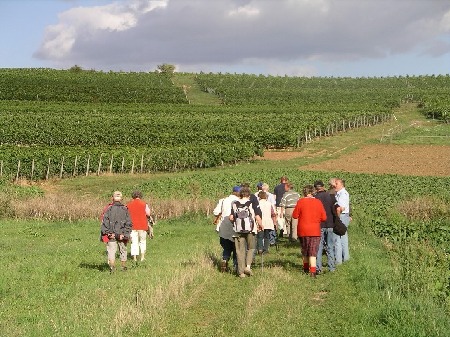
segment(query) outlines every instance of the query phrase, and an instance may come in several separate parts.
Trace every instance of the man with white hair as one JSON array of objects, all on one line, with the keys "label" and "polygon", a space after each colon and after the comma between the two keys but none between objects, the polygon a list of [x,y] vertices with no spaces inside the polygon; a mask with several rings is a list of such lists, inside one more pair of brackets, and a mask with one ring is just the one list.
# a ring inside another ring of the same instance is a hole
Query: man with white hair
[{"label": "man with white hair", "polygon": [[126,245],[130,237],[132,226],[130,215],[126,206],[122,204],[122,193],[116,190],[113,194],[113,202],[109,208],[105,212],[102,221],[101,230],[101,234],[105,239],[107,245],[108,259],[111,273],[115,271],[115,258],[118,246],[119,249],[121,265],[123,271],[127,270],[126,264],[127,258],[127,247]]}]

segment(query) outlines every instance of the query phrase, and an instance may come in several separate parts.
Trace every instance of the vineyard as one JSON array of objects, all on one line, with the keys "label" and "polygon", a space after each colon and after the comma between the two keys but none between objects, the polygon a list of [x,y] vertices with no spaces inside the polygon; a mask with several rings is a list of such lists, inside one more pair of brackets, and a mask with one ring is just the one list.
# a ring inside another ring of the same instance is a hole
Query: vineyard
[{"label": "vineyard", "polygon": [[325,137],[354,128],[368,127],[392,119],[392,109],[407,101],[414,101],[421,105],[424,115],[448,121],[449,97],[444,94],[450,84],[450,77],[362,78],[298,78],[246,75],[196,74],[195,79],[205,93],[218,96],[223,105],[189,105],[184,91],[174,85],[168,76],[156,73],[107,73],[91,71],[71,71],[44,69],[0,69],[0,117],[2,121],[0,132],[0,175],[11,178],[46,179],[54,176],[63,177],[104,173],[172,171],[227,165],[262,155],[264,149],[298,148],[318,137]]},{"label": "vineyard", "polygon": [[[57,335],[76,336],[132,335],[141,336],[282,336],[317,336],[326,331],[335,336],[447,336],[450,329],[450,217],[449,138],[450,76],[433,76],[378,78],[298,78],[219,74],[192,74],[203,95],[212,96],[217,104],[189,104],[194,93],[180,89],[182,75],[176,81],[156,74],[77,72],[42,69],[0,69],[0,214],[2,223],[4,272],[0,274],[1,307],[0,326],[11,336]],[[351,198],[352,220],[349,227],[351,259],[332,273],[326,270],[314,280],[303,274],[299,245],[281,237],[278,248],[255,258],[253,277],[242,280],[229,273],[220,273],[221,249],[211,221],[211,210],[233,185],[248,182],[253,189],[259,181],[268,182],[271,191],[285,174],[298,190],[317,179],[343,178]],[[158,222],[144,263],[128,261],[128,271],[109,275],[104,246],[98,239],[99,214],[117,188],[122,191],[127,202],[133,190],[141,189]],[[265,151],[274,154],[295,154],[292,158],[278,157],[274,160],[260,158]],[[380,145],[380,134],[394,125],[399,128]],[[281,316],[284,321],[267,329],[267,318]],[[224,308],[224,297],[232,300],[230,308]],[[419,173],[415,162],[423,164]],[[129,87],[134,98],[126,94]]]}]

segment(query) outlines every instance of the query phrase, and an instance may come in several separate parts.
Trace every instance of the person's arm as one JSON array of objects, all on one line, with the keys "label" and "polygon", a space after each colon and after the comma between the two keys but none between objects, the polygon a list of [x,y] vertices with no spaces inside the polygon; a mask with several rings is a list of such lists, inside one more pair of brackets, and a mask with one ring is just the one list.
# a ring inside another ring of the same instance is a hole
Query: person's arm
[{"label": "person's arm", "polygon": [[220,199],[217,204],[213,211],[213,213],[216,217],[217,216],[221,213],[222,213],[222,209],[223,199]]}]

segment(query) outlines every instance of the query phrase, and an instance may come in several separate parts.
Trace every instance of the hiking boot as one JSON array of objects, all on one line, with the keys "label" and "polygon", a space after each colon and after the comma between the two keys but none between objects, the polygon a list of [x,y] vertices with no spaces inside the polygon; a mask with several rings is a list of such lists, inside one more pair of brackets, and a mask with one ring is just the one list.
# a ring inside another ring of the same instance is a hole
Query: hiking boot
[{"label": "hiking boot", "polygon": [[250,276],[254,275],[253,274],[251,269],[249,268],[245,268],[244,270],[244,274]]},{"label": "hiking boot", "polygon": [[227,262],[226,260],[222,260],[220,266],[220,270],[222,273],[227,271]]},{"label": "hiking boot", "polygon": [[239,278],[244,278],[247,276],[243,273],[241,274],[239,274]]},{"label": "hiking boot", "polygon": [[126,266],[122,266],[121,269],[123,271],[127,271],[127,267]]}]

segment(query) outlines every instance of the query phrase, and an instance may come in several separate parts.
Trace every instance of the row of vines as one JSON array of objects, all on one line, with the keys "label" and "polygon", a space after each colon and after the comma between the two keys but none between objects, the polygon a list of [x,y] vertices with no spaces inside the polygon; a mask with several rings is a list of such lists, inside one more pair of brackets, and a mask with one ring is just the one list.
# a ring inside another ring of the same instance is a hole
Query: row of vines
[{"label": "row of vines", "polygon": [[433,113],[433,118],[447,119],[446,109],[438,110],[437,106],[449,106],[445,93],[450,81],[449,76],[390,78],[298,78],[244,75],[199,74],[195,76],[203,90],[219,96],[224,105],[189,105],[181,88],[175,87],[169,77],[155,73],[122,73],[87,71],[77,72],[47,69],[0,69],[0,173],[9,177],[39,179],[50,176],[64,176],[105,172],[166,171],[216,166],[249,159],[269,148],[297,148],[317,137],[329,136],[354,128],[365,127],[390,120],[392,109],[406,100],[420,102],[424,113]]}]

